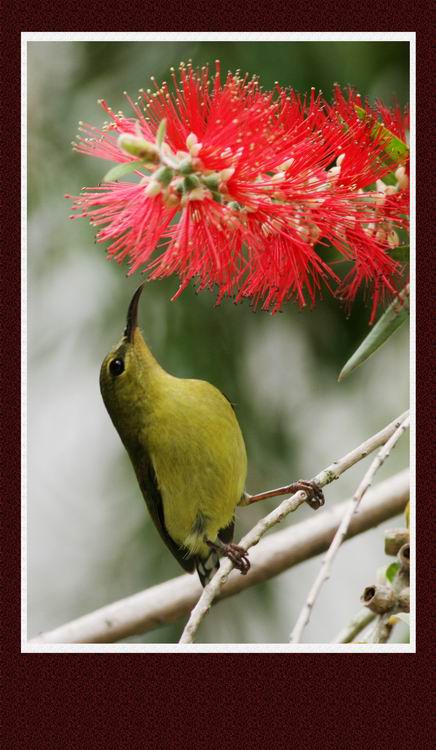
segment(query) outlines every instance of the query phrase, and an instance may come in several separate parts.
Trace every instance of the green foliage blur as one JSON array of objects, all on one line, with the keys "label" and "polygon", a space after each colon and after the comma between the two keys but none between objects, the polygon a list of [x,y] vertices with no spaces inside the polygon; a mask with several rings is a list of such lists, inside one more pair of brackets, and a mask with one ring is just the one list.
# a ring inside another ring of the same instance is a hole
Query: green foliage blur
[{"label": "green foliage blur", "polygon": [[[106,260],[104,246],[94,244],[94,233],[85,220],[69,222],[70,204],[63,196],[97,184],[111,164],[73,153],[71,146],[79,119],[99,125],[105,119],[96,99],[105,98],[115,110],[125,108],[124,89],[134,97],[138,88],[149,86],[150,75],[165,81],[170,67],[190,58],[195,66],[220,59],[223,73],[228,69],[259,74],[264,88],[271,88],[276,80],[303,92],[314,86],[328,96],[334,83],[355,85],[362,95],[407,103],[409,74],[408,43],[391,42],[32,42],[28,44],[28,520],[28,630],[30,636],[183,572],[161,542],[147,514],[130,463],[103,407],[98,386],[100,362],[122,332],[128,302],[141,274],[127,278],[127,267]],[[311,476],[408,408],[408,333],[405,326],[387,345],[343,384],[336,383],[340,369],[367,333],[371,301],[360,297],[348,318],[339,301],[327,294],[314,310],[301,311],[292,303],[280,315],[272,316],[228,301],[215,308],[213,295],[187,290],[176,303],[169,302],[179,283],[176,278],[148,284],[141,302],[140,318],[145,336],[160,363],[174,375],[209,379],[235,401],[249,456],[248,491],[255,492]],[[217,606],[202,627],[199,639],[208,642],[284,642],[320,561],[315,560]],[[322,597],[306,637],[313,641],[328,641],[359,607],[359,595],[382,560],[381,529],[346,544],[336,564],[329,590],[335,606]],[[362,463],[326,492],[328,506],[353,492],[362,472]],[[237,538],[277,503],[273,501],[238,512]],[[131,639],[146,642],[177,641],[183,622]],[[407,464],[407,444],[403,441],[379,476],[387,476]],[[304,509],[286,522],[294,524],[311,513]]]}]

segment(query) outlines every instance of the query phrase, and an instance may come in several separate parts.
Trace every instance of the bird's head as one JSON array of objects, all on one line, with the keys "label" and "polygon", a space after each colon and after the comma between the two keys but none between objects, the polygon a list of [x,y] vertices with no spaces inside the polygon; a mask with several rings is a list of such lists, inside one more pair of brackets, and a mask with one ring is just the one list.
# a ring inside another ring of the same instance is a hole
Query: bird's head
[{"label": "bird's head", "polygon": [[132,413],[135,407],[135,402],[143,399],[146,393],[150,372],[160,367],[145,343],[138,324],[138,304],[144,285],[142,283],[135,292],[130,302],[127,314],[127,320],[123,336],[116,346],[109,352],[103,361],[100,373],[100,388],[105,405],[112,419],[123,418]]}]

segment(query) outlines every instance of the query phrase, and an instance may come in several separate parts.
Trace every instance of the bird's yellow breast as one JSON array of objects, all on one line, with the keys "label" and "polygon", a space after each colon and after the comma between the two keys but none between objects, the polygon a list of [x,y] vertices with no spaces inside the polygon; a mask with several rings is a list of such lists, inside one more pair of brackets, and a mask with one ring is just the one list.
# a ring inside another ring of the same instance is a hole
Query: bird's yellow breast
[{"label": "bird's yellow breast", "polygon": [[244,490],[247,468],[247,459],[243,437],[235,414],[231,405],[219,390],[205,381],[180,379],[167,376],[155,392],[153,413],[147,425],[146,442],[154,467],[163,503],[165,525],[169,534],[177,544],[183,545],[192,553],[208,554],[204,538],[214,541],[219,530],[229,525],[233,518],[235,509]]}]

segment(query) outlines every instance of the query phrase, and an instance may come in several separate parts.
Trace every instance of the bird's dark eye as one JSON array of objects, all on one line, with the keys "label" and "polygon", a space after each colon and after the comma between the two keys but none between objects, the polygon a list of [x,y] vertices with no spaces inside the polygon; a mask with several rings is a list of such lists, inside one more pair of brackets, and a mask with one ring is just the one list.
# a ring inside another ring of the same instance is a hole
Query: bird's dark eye
[{"label": "bird's dark eye", "polygon": [[121,359],[115,359],[111,361],[109,365],[109,369],[112,375],[117,376],[121,374],[124,370],[124,361]]}]

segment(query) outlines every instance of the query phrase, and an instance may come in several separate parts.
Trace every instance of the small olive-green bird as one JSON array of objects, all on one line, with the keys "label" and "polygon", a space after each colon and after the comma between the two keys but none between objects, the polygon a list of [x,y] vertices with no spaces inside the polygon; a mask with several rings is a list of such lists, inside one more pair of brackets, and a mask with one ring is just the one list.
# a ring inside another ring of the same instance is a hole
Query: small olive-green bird
[{"label": "small olive-green bird", "polygon": [[135,293],[129,306],[125,331],[120,341],[103,360],[100,376],[101,393],[109,415],[129,455],[150,514],[164,542],[184,569],[192,573],[196,567],[203,587],[219,567],[219,555],[227,555],[242,573],[246,573],[250,566],[245,550],[232,543],[235,509],[244,493],[247,468],[247,456],[243,437],[232,404],[216,387],[202,380],[177,378],[169,374],[159,365],[146,344],[138,325],[138,303],[144,284]]}]

